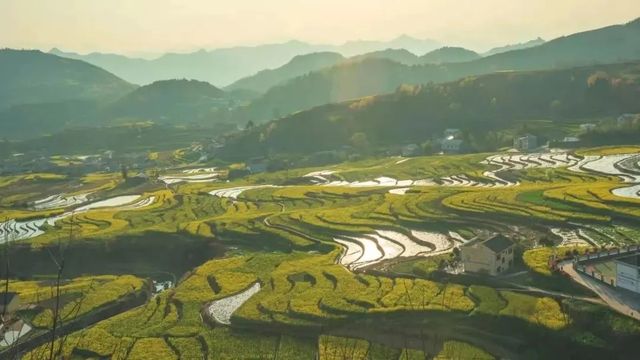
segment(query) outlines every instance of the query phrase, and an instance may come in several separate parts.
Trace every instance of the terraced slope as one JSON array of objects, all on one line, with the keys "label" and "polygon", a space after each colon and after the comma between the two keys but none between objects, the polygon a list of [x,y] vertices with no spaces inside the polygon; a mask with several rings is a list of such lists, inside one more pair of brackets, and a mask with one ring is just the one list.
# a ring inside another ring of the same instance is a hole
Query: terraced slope
[{"label": "terraced slope", "polygon": [[[36,247],[66,238],[72,224],[78,239],[103,241],[114,235],[185,233],[229,248],[226,258],[209,261],[183,277],[176,288],[162,292],[144,306],[105,320],[84,334],[74,334],[64,352],[86,352],[97,358],[127,354],[131,358],[148,351],[162,357],[177,358],[203,353],[210,357],[235,358],[277,353],[283,358],[328,352],[316,341],[317,337],[350,330],[368,344],[377,343],[373,335],[352,327],[377,329],[377,324],[388,324],[396,329],[432,328],[447,336],[437,342],[466,341],[483,348],[488,344],[502,356],[521,346],[548,358],[553,350],[573,346],[581,354],[605,354],[627,341],[607,322],[593,335],[612,344],[597,348],[575,342],[573,335],[583,331],[584,320],[599,310],[570,297],[578,292],[546,268],[551,254],[598,246],[622,246],[636,242],[640,233],[638,198],[617,196],[616,189],[629,186],[637,168],[636,154],[607,153],[494,154],[374,159],[325,168],[303,169],[252,175],[236,181],[180,181],[167,186],[159,180],[147,193],[115,203],[90,202],[52,224],[30,230],[43,233],[19,241]],[[531,279],[524,285],[553,290],[553,295],[508,284],[493,287],[458,277],[455,267],[455,248],[472,239],[497,231],[507,234],[523,249],[544,249],[536,256],[527,255],[522,270]],[[4,208],[3,213],[15,215],[15,223],[32,221],[40,212]],[[213,173],[209,170],[180,170],[169,171],[176,177]],[[434,268],[426,272],[411,272],[411,266],[427,262]],[[402,345],[391,350],[406,354],[420,347]],[[517,345],[498,339],[515,336]],[[473,330],[490,327],[495,334]],[[259,332],[265,329],[277,329],[270,334]],[[404,188],[402,195],[389,191]],[[419,332],[412,335],[418,339],[425,338]],[[51,216],[67,214],[57,210]]]}]

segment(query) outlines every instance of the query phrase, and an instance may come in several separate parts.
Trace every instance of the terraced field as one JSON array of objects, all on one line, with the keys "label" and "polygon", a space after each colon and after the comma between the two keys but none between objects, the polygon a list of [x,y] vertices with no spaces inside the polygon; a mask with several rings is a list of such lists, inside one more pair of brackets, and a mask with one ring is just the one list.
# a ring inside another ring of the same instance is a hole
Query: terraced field
[{"label": "terraced field", "polygon": [[[254,326],[293,326],[309,334],[331,324],[343,324],[345,320],[361,318],[364,314],[385,315],[403,311],[468,314],[479,308],[490,308],[488,296],[480,295],[476,301],[464,294],[469,290],[460,285],[436,283],[424,280],[388,279],[365,275],[356,275],[333,263],[334,254],[309,256],[303,252],[287,255],[244,256],[211,261],[198,268],[174,290],[160,294],[145,306],[101,322],[89,331],[102,333],[113,345],[111,351],[119,350],[117,344],[126,344],[132,352],[139,346],[158,344],[172,348],[166,341],[166,336],[180,338],[183,343],[182,349],[169,351],[175,359],[187,351],[200,351],[204,340],[208,349],[218,349],[219,353],[208,353],[213,357],[222,354],[237,354],[240,349],[234,348],[234,343],[218,343],[224,328],[206,329],[200,320],[202,305],[213,299],[211,306],[218,306],[220,301],[247,289],[258,279],[265,286],[232,315],[231,322]],[[502,311],[545,328],[561,329],[569,325],[558,303],[551,299],[521,295],[514,297],[505,291],[506,300],[503,307],[496,308],[496,314]],[[81,332],[71,338],[67,344],[80,343],[65,350],[70,352],[79,349],[104,356],[114,355],[104,349],[104,343],[92,344],[82,340],[86,336]],[[300,344],[292,344],[302,352],[309,340],[299,339]],[[267,337],[263,336],[241,341],[262,341]],[[533,306],[521,307],[523,303],[532,302]],[[300,273],[301,268],[310,269]],[[273,348],[266,354],[273,354]]]},{"label": "terraced field", "polygon": [[[151,352],[157,358],[188,358],[203,353],[210,358],[344,358],[409,358],[471,352],[480,358],[505,357],[523,348],[539,357],[552,356],[552,349],[575,345],[580,354],[603,354],[627,337],[614,338],[616,331],[605,322],[600,332],[589,334],[612,345],[597,347],[574,338],[585,331],[582,322],[587,310],[558,295],[525,290],[514,283],[493,285],[453,272],[459,246],[479,236],[500,231],[516,241],[520,250],[543,249],[534,253],[527,252],[519,270],[556,290],[574,291],[549,270],[547,262],[553,251],[600,246],[622,246],[636,242],[640,233],[640,201],[635,190],[640,180],[639,154],[593,153],[587,155],[563,152],[540,154],[492,154],[375,159],[323,168],[300,169],[251,175],[233,182],[219,181],[224,171],[212,168],[171,171],[153,181],[140,194],[123,191],[111,197],[75,203],[57,195],[36,203],[53,205],[30,210],[6,206],[1,211],[9,218],[2,224],[2,239],[35,247],[55,244],[58,239],[108,241],[111,237],[141,234],[188,234],[228,248],[225,258],[212,260],[184,275],[175,288],[160,293],[145,305],[105,320],[87,330],[72,334],[62,348],[65,354],[134,359]],[[393,270],[422,261],[434,261],[436,270],[445,275],[422,277]],[[386,344],[374,335],[385,326],[406,332],[407,343]],[[417,330],[425,327],[442,334],[428,350],[423,345],[427,336]],[[491,329],[491,334],[472,330],[481,324]],[[627,321],[610,312],[606,315],[616,321]],[[350,340],[340,334],[352,330]],[[640,334],[635,324],[629,332]]]}]

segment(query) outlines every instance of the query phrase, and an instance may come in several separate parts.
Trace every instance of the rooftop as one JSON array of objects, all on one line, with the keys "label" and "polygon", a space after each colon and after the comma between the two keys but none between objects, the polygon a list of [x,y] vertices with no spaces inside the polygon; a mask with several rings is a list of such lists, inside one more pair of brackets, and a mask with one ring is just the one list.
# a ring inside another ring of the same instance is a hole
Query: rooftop
[{"label": "rooftop", "polygon": [[514,245],[512,241],[506,237],[500,234],[496,234],[491,237],[479,243],[496,253],[502,252],[504,250]]},{"label": "rooftop", "polygon": [[640,267],[640,254],[636,254],[634,255],[628,256],[616,259],[616,261],[625,263],[629,265]]}]

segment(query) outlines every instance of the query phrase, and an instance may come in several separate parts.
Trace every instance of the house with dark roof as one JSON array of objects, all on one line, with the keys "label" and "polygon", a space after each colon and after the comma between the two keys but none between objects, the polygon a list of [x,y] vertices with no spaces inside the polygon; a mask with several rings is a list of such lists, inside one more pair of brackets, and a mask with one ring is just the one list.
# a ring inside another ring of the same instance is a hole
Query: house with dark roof
[{"label": "house with dark roof", "polygon": [[538,139],[536,136],[529,134],[524,134],[526,135],[514,138],[513,147],[519,151],[526,152],[532,151],[538,148]]},{"label": "house with dark roof", "polygon": [[472,242],[460,248],[465,272],[484,273],[491,275],[497,275],[504,272],[513,266],[514,258],[514,252],[515,244],[508,238],[500,234],[496,234],[488,238],[480,241]]},{"label": "house with dark roof", "polygon": [[463,152],[464,148],[464,141],[461,139],[451,138],[446,138],[441,140],[441,151],[446,154],[454,154]]},{"label": "house with dark roof", "polygon": [[7,315],[14,313],[19,307],[21,303],[20,299],[18,294],[13,292],[2,292],[0,295],[0,315],[4,314]]},{"label": "house with dark roof", "polygon": [[640,253],[628,256],[622,257],[615,260],[616,266],[616,286],[638,293],[640,293]]}]

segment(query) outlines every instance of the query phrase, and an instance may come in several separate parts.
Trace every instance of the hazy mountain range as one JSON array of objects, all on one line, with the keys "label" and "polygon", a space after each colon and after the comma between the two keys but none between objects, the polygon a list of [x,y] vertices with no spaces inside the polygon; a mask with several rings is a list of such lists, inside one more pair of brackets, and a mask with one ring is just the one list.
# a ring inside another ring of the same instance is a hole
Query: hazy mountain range
[{"label": "hazy mountain range", "polygon": [[297,77],[326,68],[329,68],[342,62],[348,62],[355,63],[370,59],[384,59],[407,65],[451,63],[468,61],[480,58],[478,54],[470,50],[456,47],[444,47],[428,52],[420,57],[405,49],[388,49],[375,51],[347,58],[338,53],[332,52],[322,52],[296,56],[288,63],[278,68],[263,70],[254,75],[246,77],[237,81],[224,89],[230,90],[243,89],[263,93],[275,86],[286,82]]},{"label": "hazy mountain range", "polygon": [[505,52],[464,62],[450,62],[439,64],[408,65],[395,61],[377,58],[369,58],[362,61],[349,61],[303,75],[273,87],[243,110],[241,121],[252,120],[264,120],[327,103],[338,102],[360,97],[391,92],[401,84],[419,84],[450,81],[466,76],[491,73],[496,71],[537,70],[619,62],[640,59],[640,19],[623,25],[616,25],[559,38],[533,47]]},{"label": "hazy mountain range", "polygon": [[53,49],[49,53],[64,57],[82,60],[103,68],[129,82],[141,85],[164,79],[182,78],[195,79],[209,82],[217,86],[226,86],[239,79],[256,73],[262,70],[282,66],[296,56],[317,52],[335,52],[347,57],[388,48],[404,49],[417,54],[423,54],[440,46],[435,40],[421,40],[404,35],[389,41],[353,41],[340,45],[318,45],[297,41],[291,41],[279,44],[271,44],[248,47],[236,47],[216,49],[210,51],[202,50],[190,53],[169,53],[152,60],[128,57],[114,54],[93,53],[84,55]]},{"label": "hazy mountain range", "polygon": [[[563,37],[536,45],[537,41],[511,46],[520,48],[484,57],[467,49],[452,47],[439,47],[419,56],[406,49],[386,48],[348,57],[338,52],[327,51],[291,56],[280,65],[245,77],[223,89],[202,81],[178,80],[187,76],[177,76],[169,81],[155,81],[148,86],[138,87],[101,68],[83,61],[69,59],[38,51],[16,50],[0,50],[0,130],[5,138],[20,138],[33,137],[75,126],[97,126],[106,124],[148,121],[169,125],[220,126],[244,127],[249,121],[260,122],[282,118],[299,111],[314,111],[314,107],[380,94],[393,93],[404,84],[412,85],[447,82],[466,77],[499,72],[558,69],[597,64],[609,64],[640,59],[640,19],[623,25],[616,25]],[[195,53],[185,57],[176,54],[164,56],[156,61],[174,62],[176,71],[205,69],[211,58],[223,59],[222,53],[249,54],[272,53],[270,60],[284,59],[293,53],[310,50],[311,45],[298,42],[250,48],[238,48]],[[348,45],[351,52],[373,47],[372,41]],[[412,42],[406,36],[396,41]],[[97,58],[112,57],[107,55],[91,55]],[[279,54],[276,48],[289,49]],[[148,65],[155,61],[139,60]],[[389,120],[396,115],[388,113]],[[192,58],[193,64],[185,61]],[[416,40],[417,44],[428,44]]]}]

